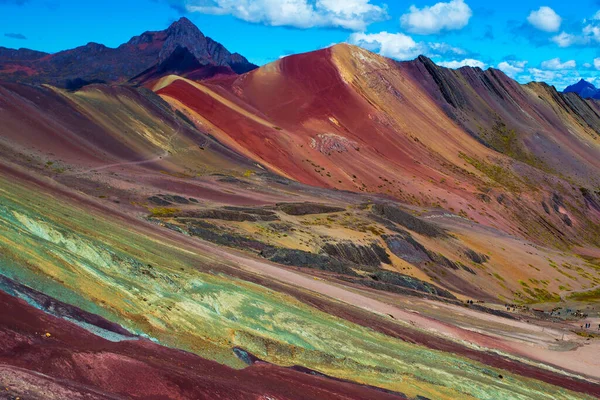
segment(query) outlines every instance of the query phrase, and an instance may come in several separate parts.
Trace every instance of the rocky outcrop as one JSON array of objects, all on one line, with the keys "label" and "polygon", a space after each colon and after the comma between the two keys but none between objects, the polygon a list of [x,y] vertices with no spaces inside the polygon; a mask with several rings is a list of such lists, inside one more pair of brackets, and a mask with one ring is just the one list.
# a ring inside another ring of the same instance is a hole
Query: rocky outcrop
[{"label": "rocky outcrop", "polygon": [[488,261],[489,261],[489,256],[482,254],[476,252],[470,249],[466,249],[464,252],[467,257],[472,261],[477,264],[483,264]]},{"label": "rocky outcrop", "polygon": [[199,203],[197,199],[191,198],[185,198],[181,196],[177,195],[168,195],[161,194],[149,197],[147,200],[151,203],[155,205],[162,206],[168,206],[173,204],[186,205],[194,203],[195,204]]},{"label": "rocky outcrop", "polygon": [[360,265],[365,265],[377,267],[382,263],[391,264],[390,258],[385,249],[375,242],[368,246],[358,245],[349,241],[336,243],[329,243],[323,246],[321,250],[324,253],[330,256],[345,260]]},{"label": "rocky outcrop", "polygon": [[258,253],[270,246],[259,241],[237,234],[225,232],[220,227],[200,220],[193,220],[191,221],[180,221],[186,224],[184,227],[168,223],[163,224],[165,227],[179,232],[188,234],[219,245],[238,249],[254,251]]},{"label": "rocky outcrop", "polygon": [[355,279],[348,277],[339,277],[343,280],[378,290],[394,293],[413,296],[421,296],[430,297],[436,296],[448,299],[457,299],[454,295],[448,291],[436,286],[412,277],[395,272],[382,270],[372,273],[366,278]]},{"label": "rocky outcrop", "polygon": [[297,216],[301,216],[319,214],[325,214],[332,213],[341,212],[345,210],[344,208],[325,205],[312,203],[283,203],[276,205],[280,210],[289,215]]},{"label": "rocky outcrop", "polygon": [[418,218],[402,210],[396,206],[389,204],[375,204],[372,208],[372,212],[377,216],[382,217],[390,221],[400,225],[412,231],[427,236],[441,238],[448,236],[442,228]]},{"label": "rocky outcrop", "polygon": [[[417,265],[432,263],[456,271],[461,269],[470,273],[476,275],[475,271],[462,263],[453,261],[442,255],[429,250],[417,241],[409,234],[403,235],[387,235],[383,237],[391,252],[398,257],[412,264]],[[477,253],[467,248],[464,254],[474,262],[481,264],[487,261],[489,257]]]},{"label": "rocky outcrop", "polygon": [[170,217],[176,217],[184,220],[191,219],[208,219],[228,221],[239,222],[244,222],[248,221],[252,222],[263,221],[267,222],[272,221],[279,221],[280,219],[276,213],[272,211],[260,209],[242,208],[240,209],[231,207],[229,208],[194,210],[178,211],[167,215]]},{"label": "rocky outcrop", "polygon": [[270,246],[261,251],[260,255],[274,262],[285,265],[317,269],[325,271],[332,272],[349,276],[357,276],[356,272],[354,272],[350,263],[325,255],[312,253],[300,250],[284,248],[278,248]]},{"label": "rocky outcrop", "polygon": [[409,235],[408,237],[399,235],[388,235],[383,237],[388,247],[392,253],[403,260],[416,265],[427,262],[432,261],[428,253],[427,249],[411,237]]},{"label": "rocky outcrop", "polygon": [[[189,234],[220,245],[254,252],[269,261],[288,266],[314,269],[336,274],[336,278],[366,286],[379,290],[410,295],[421,293],[434,296],[439,296],[451,299],[455,298],[451,293],[436,286],[396,272],[383,270],[379,266],[382,260],[389,260],[389,256],[381,246],[374,244],[370,246],[361,246],[350,243],[346,243],[336,246],[327,246],[331,254],[318,254],[300,250],[273,246],[238,234],[224,232],[220,227],[201,220],[177,220],[185,226],[165,223],[157,219],[153,221],[178,232]],[[352,262],[350,258],[360,262]]]}]

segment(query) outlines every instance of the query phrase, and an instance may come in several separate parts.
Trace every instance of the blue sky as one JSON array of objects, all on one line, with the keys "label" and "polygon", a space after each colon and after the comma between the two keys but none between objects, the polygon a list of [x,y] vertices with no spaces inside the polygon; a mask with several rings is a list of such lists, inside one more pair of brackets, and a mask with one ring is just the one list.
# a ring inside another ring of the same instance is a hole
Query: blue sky
[{"label": "blue sky", "polygon": [[53,52],[95,42],[114,47],[147,30],[162,30],[182,15],[187,16],[207,35],[261,65],[290,54],[314,50],[341,42],[350,42],[396,59],[413,59],[419,54],[426,54],[439,64],[451,67],[466,65],[499,68],[523,83],[533,80],[545,81],[561,89],[583,77],[600,86],[600,0],[559,1],[555,0],[507,0],[496,2],[485,0],[171,0],[106,0],[102,2],[85,2],[74,0],[0,0],[0,46],[15,48],[24,47],[42,51]]}]

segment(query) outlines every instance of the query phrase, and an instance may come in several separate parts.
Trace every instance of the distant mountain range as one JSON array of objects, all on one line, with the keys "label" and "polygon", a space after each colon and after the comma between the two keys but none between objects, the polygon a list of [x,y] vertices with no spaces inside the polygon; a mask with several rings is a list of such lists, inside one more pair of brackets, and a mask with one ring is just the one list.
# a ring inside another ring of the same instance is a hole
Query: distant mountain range
[{"label": "distant mountain range", "polygon": [[181,75],[192,70],[196,71],[205,69],[204,75],[223,74],[242,74],[258,67],[239,54],[230,52],[221,44],[204,35],[188,18],[181,18],[164,31],[146,32],[115,48],[110,48],[100,44],[94,43],[53,54],[24,49],[17,50],[0,47],[0,80],[40,84],[46,83],[65,88],[76,89],[88,83],[122,83],[134,78],[151,78],[157,73],[176,73]]},{"label": "distant mountain range", "polygon": [[579,94],[583,98],[590,99],[600,99],[600,89],[596,88],[592,83],[588,82],[582,79],[577,83],[568,87],[563,91],[566,93],[575,93]]}]

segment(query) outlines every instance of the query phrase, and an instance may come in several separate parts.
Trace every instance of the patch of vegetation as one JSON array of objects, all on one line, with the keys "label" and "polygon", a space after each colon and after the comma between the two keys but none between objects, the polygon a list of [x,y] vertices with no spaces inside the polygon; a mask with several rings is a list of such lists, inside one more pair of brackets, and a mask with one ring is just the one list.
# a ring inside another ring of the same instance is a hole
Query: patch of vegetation
[{"label": "patch of vegetation", "polygon": [[574,331],[575,334],[581,337],[594,339],[596,338],[600,338],[600,335],[598,335],[591,333],[583,331]]},{"label": "patch of vegetation", "polygon": [[486,176],[488,178],[512,192],[519,193],[521,190],[524,183],[521,179],[509,170],[502,167],[503,166],[496,165],[470,157],[460,151],[459,156],[464,160]]},{"label": "patch of vegetation", "polygon": [[490,133],[481,127],[480,128],[482,135],[488,143],[493,149],[514,159],[543,170],[548,170],[547,166],[538,158],[529,153],[524,147],[518,136],[517,132],[513,129],[509,129],[505,123],[499,119],[497,119]]},{"label": "patch of vegetation", "polygon": [[562,300],[559,295],[555,293],[552,293],[545,289],[535,288],[532,289],[526,286],[523,290],[528,296],[532,298],[533,302],[537,303],[550,302],[558,302]]},{"label": "patch of vegetation", "polygon": [[597,288],[597,289],[584,292],[574,293],[568,296],[569,300],[570,299],[581,301],[596,301],[600,300],[600,288]]},{"label": "patch of vegetation", "polygon": [[181,212],[181,210],[176,208],[162,207],[158,207],[150,210],[152,216],[155,217],[170,217],[176,215],[176,214]]}]

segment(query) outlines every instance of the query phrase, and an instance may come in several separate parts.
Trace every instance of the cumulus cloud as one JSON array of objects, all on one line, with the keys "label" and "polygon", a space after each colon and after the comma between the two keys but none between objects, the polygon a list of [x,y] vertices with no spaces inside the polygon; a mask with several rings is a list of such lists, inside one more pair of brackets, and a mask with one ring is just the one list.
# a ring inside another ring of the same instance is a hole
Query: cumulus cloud
[{"label": "cumulus cloud", "polygon": [[528,61],[504,61],[500,63],[496,67],[511,77],[514,78],[525,70],[525,66],[527,65]]},{"label": "cumulus cloud", "polygon": [[584,19],[579,32],[573,33],[569,33],[564,31],[557,35],[550,39],[559,46],[565,48],[567,47],[578,46],[582,47],[587,46],[594,46],[600,43],[600,10],[591,19]]},{"label": "cumulus cloud", "polygon": [[184,2],[185,8],[188,12],[196,12],[215,15],[230,15],[247,22],[275,26],[285,26],[303,29],[315,27],[333,27],[356,31],[363,31],[371,23],[389,18],[385,4],[381,6],[373,4],[370,0],[189,0]]},{"label": "cumulus cloud", "polygon": [[548,60],[541,63],[541,67],[544,69],[551,70],[558,70],[573,69],[577,67],[576,62],[575,60],[571,60],[563,62],[562,62],[560,58],[553,58],[555,59]]},{"label": "cumulus cloud", "polygon": [[595,60],[594,58],[593,64],[595,69],[600,70],[600,58],[596,58]]},{"label": "cumulus cloud", "polygon": [[371,51],[376,52],[386,57],[394,58],[400,60],[405,60],[412,59],[426,52],[426,46],[422,43],[417,43],[414,39],[407,35],[400,33],[396,33],[380,32],[375,34],[357,33],[352,34],[349,39],[350,43],[357,45]]},{"label": "cumulus cloud", "polygon": [[348,42],[364,48],[371,51],[376,52],[383,56],[393,58],[399,60],[408,60],[413,59],[421,55],[426,55],[430,57],[449,56],[464,56],[469,53],[463,49],[444,43],[428,43],[415,41],[412,37],[402,33],[391,33],[383,32],[371,34],[361,33],[354,33],[349,37]]},{"label": "cumulus cloud", "polygon": [[429,7],[424,7],[420,9],[414,5],[410,7],[409,12],[401,17],[401,23],[404,29],[412,33],[425,35],[438,33],[442,31],[458,30],[464,28],[468,23],[473,13],[470,7],[462,0],[452,0],[446,3],[441,2]]},{"label": "cumulus cloud", "polygon": [[584,26],[584,27],[582,32],[584,37],[591,41],[600,42],[600,25],[596,22]]},{"label": "cumulus cloud", "polygon": [[560,74],[555,71],[550,71],[537,68],[531,68],[530,67],[529,72],[531,75],[533,80],[540,82],[545,82],[550,83],[554,81],[559,77],[562,75]]},{"label": "cumulus cloud", "polygon": [[551,41],[555,43],[560,47],[566,48],[572,46],[581,42],[581,38],[575,35],[564,32],[559,33],[561,34],[555,36],[551,38]]},{"label": "cumulus cloud", "polygon": [[472,67],[477,67],[482,69],[486,69],[486,64],[481,61],[474,59],[463,59],[465,60],[457,61],[450,61],[438,62],[438,65],[449,68],[455,69],[467,66]]},{"label": "cumulus cloud", "polygon": [[464,49],[453,46],[446,43],[427,43],[428,51],[425,53],[430,56],[434,56],[441,55],[439,56],[448,55],[465,55],[468,53]]},{"label": "cumulus cloud", "polygon": [[538,29],[547,32],[556,32],[559,30],[562,23],[562,18],[551,8],[546,6],[542,6],[537,10],[531,12],[527,19],[529,23]]}]

